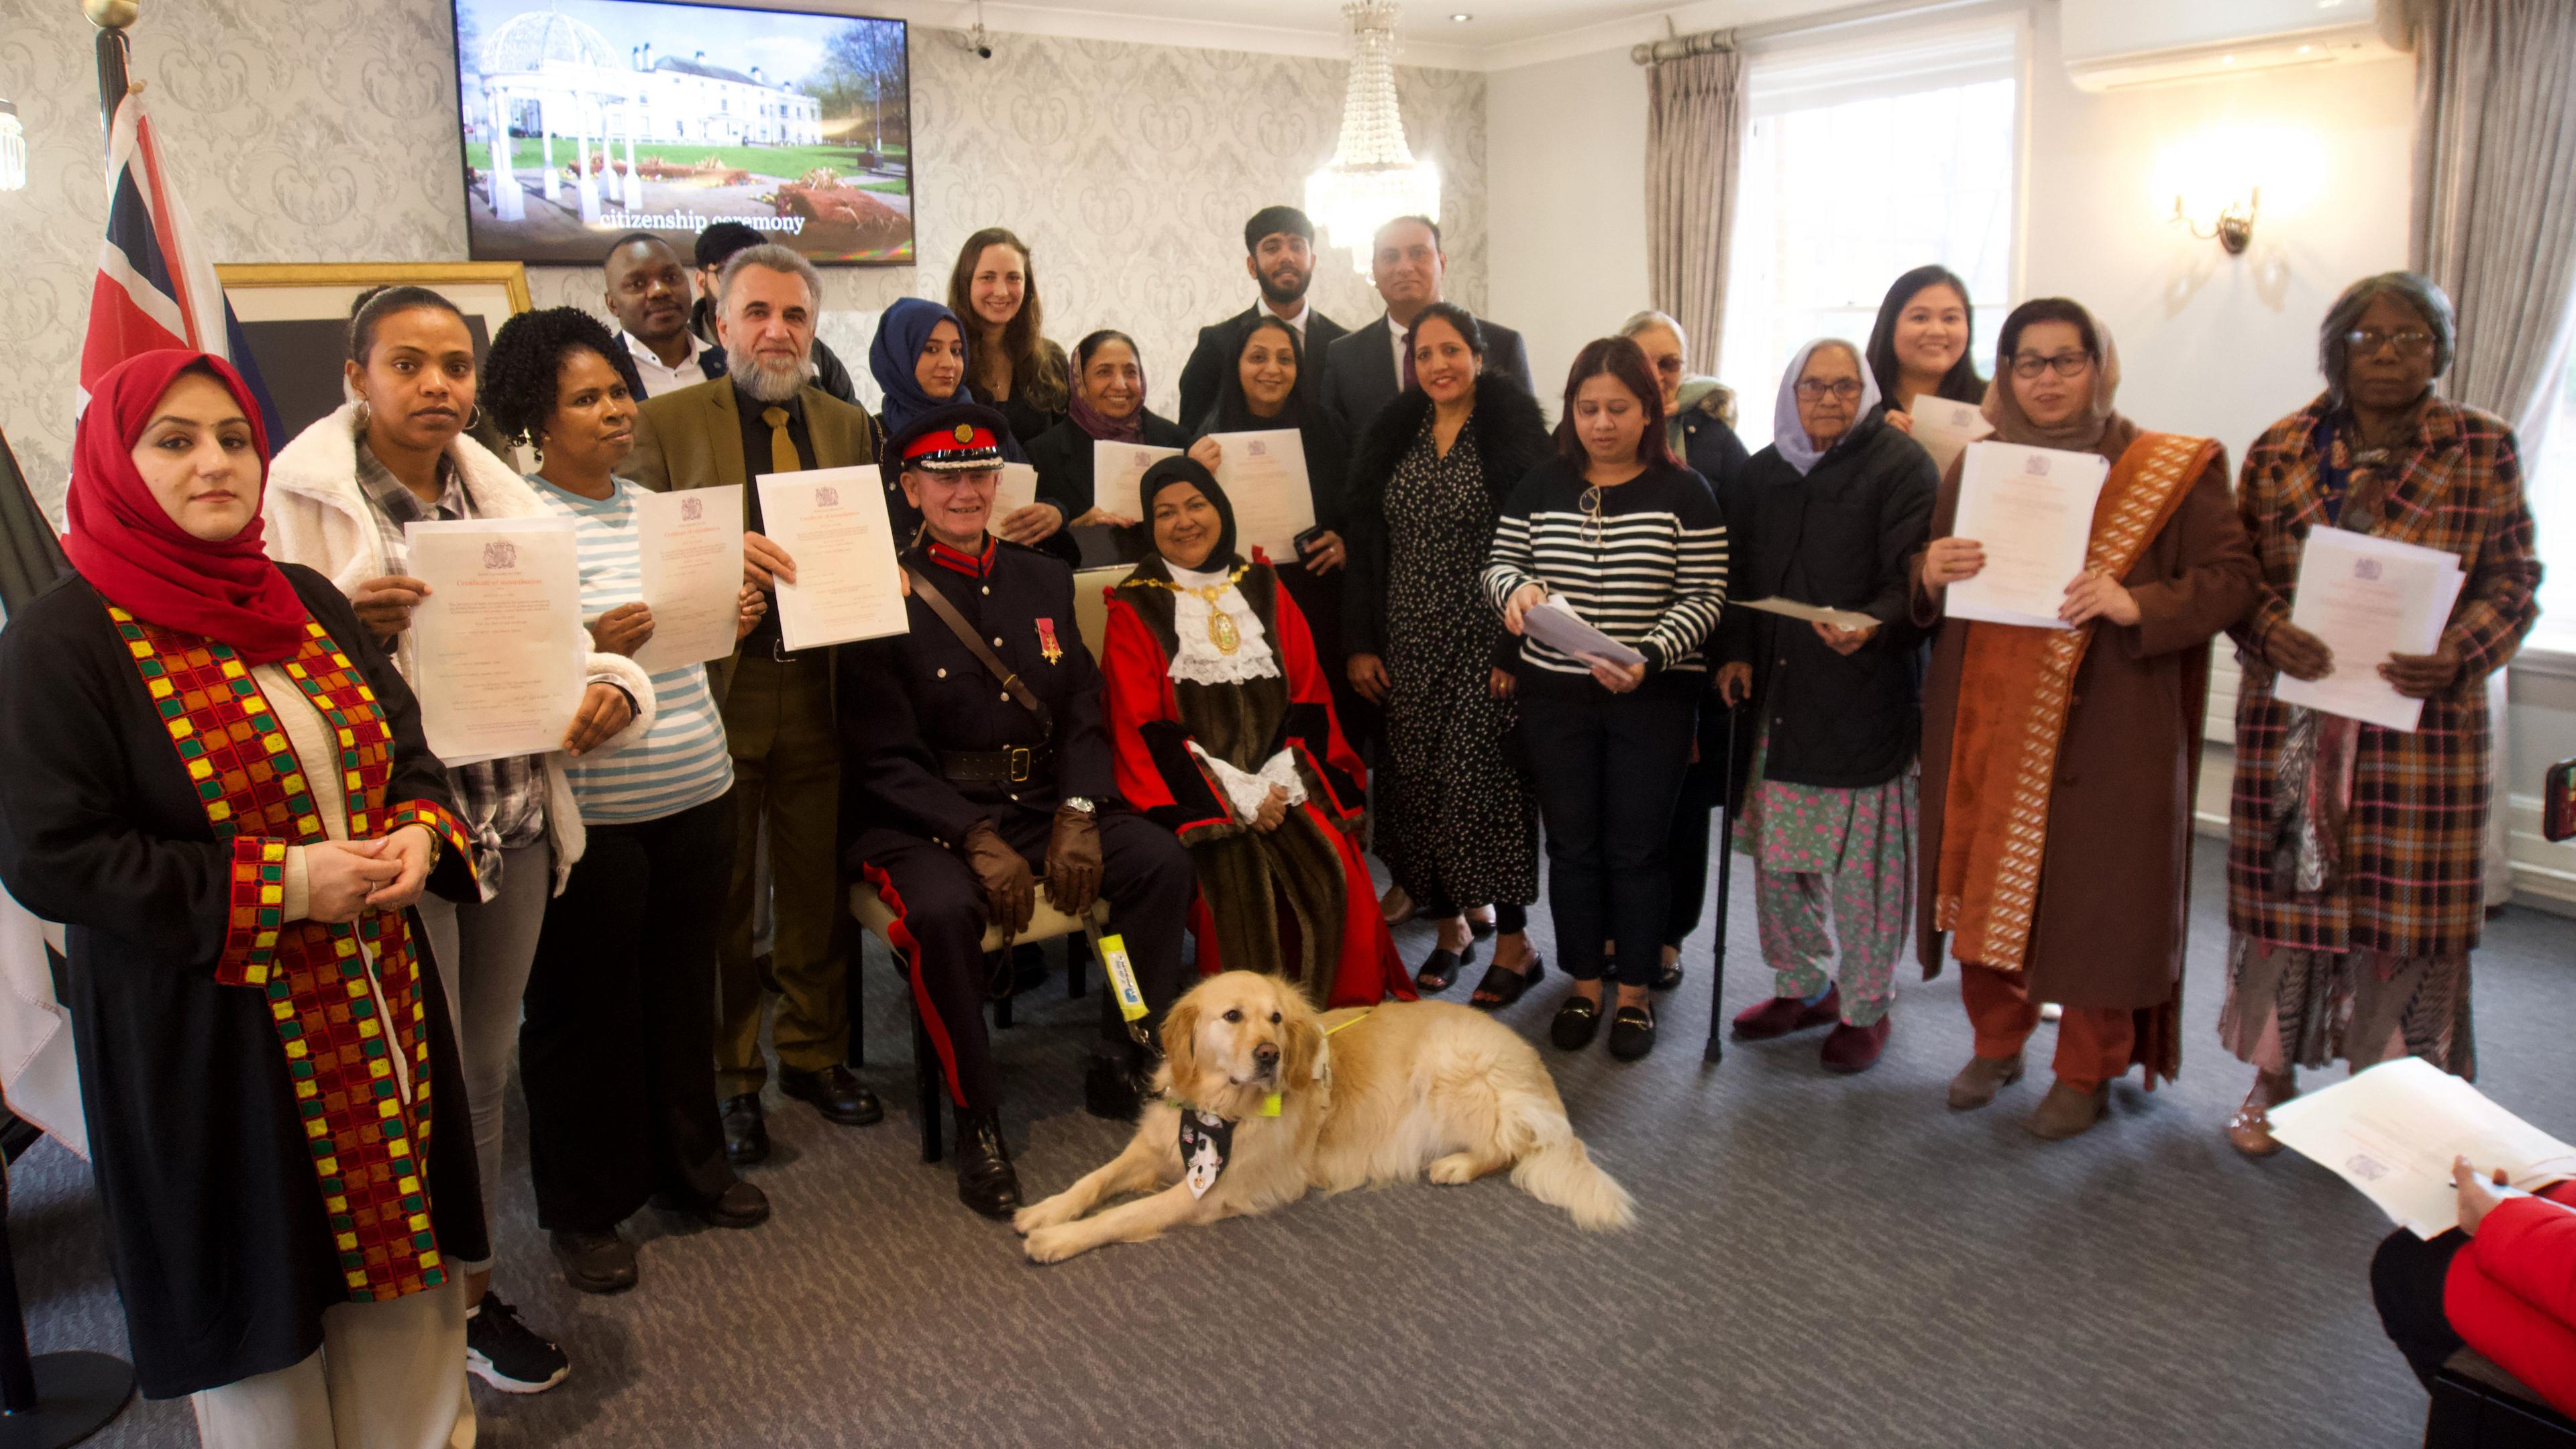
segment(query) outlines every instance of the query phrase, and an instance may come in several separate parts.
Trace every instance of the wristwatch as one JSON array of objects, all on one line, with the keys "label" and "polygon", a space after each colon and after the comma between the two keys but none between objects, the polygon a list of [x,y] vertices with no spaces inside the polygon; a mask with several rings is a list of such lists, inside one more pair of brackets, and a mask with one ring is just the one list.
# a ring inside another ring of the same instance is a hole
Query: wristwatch
[{"label": "wristwatch", "polygon": [[1095,802],[1086,797],[1067,797],[1061,801],[1061,807],[1071,809],[1087,816],[1096,816],[1097,810]]}]

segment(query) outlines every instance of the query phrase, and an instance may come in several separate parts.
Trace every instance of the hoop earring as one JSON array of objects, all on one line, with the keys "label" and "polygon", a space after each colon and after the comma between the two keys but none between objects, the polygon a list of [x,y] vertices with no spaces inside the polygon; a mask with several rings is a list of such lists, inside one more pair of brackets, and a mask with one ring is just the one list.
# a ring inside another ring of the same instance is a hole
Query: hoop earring
[{"label": "hoop earring", "polygon": [[358,432],[362,434],[371,428],[371,411],[367,402],[362,398],[357,400],[355,417]]},{"label": "hoop earring", "polygon": [[483,422],[483,412],[478,401],[471,411],[464,426],[466,431],[474,431],[480,428]]}]

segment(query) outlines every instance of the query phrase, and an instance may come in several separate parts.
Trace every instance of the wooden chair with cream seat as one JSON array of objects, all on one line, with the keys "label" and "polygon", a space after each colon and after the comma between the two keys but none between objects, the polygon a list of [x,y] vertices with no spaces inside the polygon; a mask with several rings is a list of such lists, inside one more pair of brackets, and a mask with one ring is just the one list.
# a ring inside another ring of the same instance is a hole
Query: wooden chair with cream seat
[{"label": "wooden chair with cream seat", "polygon": [[[1011,944],[1033,944],[1080,935],[1086,938],[1082,949],[1073,948],[1068,938],[1066,996],[1084,995],[1088,961],[1097,932],[1107,927],[1108,902],[1097,900],[1084,918],[1071,917],[1056,909],[1040,883],[1030,924]],[[943,1154],[942,1107],[945,1095],[944,1083],[916,1001],[907,995],[911,1020],[923,1162],[938,1162]],[[1080,571],[1075,575],[1075,610],[1078,633],[1096,660],[1104,641],[1107,605],[1104,592],[1130,571],[1124,566]],[[862,927],[894,953],[890,932],[896,916],[872,885],[860,880],[849,887],[849,909]],[[861,992],[854,972],[849,992],[852,1065],[864,1065],[864,1017]],[[996,1028],[1007,1029],[1011,1024],[1011,996],[997,997],[994,1006]],[[1005,949],[998,927],[987,927],[982,944],[987,954]],[[898,971],[906,969],[897,955]]]}]

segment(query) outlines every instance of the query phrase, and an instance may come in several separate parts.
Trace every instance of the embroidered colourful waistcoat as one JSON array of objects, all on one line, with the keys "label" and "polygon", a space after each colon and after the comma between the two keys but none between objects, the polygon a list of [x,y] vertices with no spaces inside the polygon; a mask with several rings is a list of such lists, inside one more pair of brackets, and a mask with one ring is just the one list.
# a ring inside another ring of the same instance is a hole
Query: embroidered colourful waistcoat
[{"label": "embroidered colourful waistcoat", "polygon": [[[394,1299],[447,1281],[432,1226],[424,1160],[431,1124],[426,1008],[420,992],[419,957],[401,911],[369,911],[350,924],[283,920],[286,851],[330,839],[305,774],[319,762],[301,761],[257,682],[229,646],[146,623],[111,605],[110,612],[219,841],[231,851],[228,927],[214,975],[219,983],[262,990],[277,1031],[350,1300]],[[431,828],[470,869],[470,846],[454,816],[433,802],[386,800],[393,764],[393,737],[371,688],[321,625],[308,619],[301,647],[280,665],[318,712],[332,735],[351,841],[376,838],[413,823]]]}]

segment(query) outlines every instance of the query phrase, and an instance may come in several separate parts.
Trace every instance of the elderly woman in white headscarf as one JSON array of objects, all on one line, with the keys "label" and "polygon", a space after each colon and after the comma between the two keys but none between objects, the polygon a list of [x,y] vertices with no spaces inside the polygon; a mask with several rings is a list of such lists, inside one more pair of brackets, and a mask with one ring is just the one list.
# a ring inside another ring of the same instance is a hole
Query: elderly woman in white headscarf
[{"label": "elderly woman in white headscarf", "polygon": [[1911,858],[1915,834],[1921,630],[1910,609],[1910,563],[1925,544],[1939,479],[1927,454],[1886,422],[1877,386],[1857,346],[1824,338],[1802,347],[1784,373],[1775,411],[1774,440],[1719,490],[1732,537],[1739,600],[1779,598],[1841,611],[1840,621],[1812,621],[1738,607],[1721,624],[1719,688],[1730,704],[1752,699],[1758,745],[1735,846],[1754,858],[1761,947],[1775,974],[1775,995],[1734,1018],[1736,1036],[1758,1041],[1832,1023],[1821,1053],[1826,1069],[1853,1074],[1874,1065],[1889,1035],[1894,969],[1912,923]]}]

